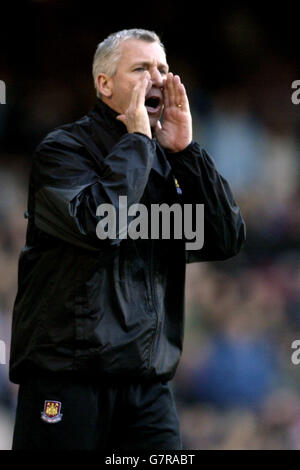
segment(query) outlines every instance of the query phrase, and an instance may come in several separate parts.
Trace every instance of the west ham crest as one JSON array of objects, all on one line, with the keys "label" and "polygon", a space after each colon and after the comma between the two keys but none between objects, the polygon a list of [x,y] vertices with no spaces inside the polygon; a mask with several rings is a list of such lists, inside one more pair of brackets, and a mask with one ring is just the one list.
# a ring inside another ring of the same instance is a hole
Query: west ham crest
[{"label": "west ham crest", "polygon": [[42,413],[41,411],[41,419],[48,423],[56,423],[62,420],[62,414],[60,413],[61,407],[61,403],[57,401],[50,401],[46,400],[44,403],[44,409]]}]

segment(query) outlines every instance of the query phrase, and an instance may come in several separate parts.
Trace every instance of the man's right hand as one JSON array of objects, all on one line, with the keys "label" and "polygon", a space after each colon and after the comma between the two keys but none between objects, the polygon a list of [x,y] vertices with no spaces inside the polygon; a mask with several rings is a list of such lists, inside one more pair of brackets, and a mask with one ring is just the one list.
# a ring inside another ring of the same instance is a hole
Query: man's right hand
[{"label": "man's right hand", "polygon": [[147,110],[145,106],[145,98],[150,79],[150,75],[148,71],[145,71],[142,78],[135,86],[133,90],[130,103],[125,113],[120,115],[116,118],[125,124],[129,133],[138,132],[147,135],[151,140],[152,135],[149,118]]}]

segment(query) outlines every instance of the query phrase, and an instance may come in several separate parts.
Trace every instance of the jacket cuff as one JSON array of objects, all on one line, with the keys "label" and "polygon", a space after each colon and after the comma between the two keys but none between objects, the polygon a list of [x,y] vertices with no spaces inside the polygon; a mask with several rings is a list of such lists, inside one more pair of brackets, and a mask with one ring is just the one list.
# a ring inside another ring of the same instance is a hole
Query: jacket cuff
[{"label": "jacket cuff", "polygon": [[195,151],[199,149],[199,144],[196,142],[192,140],[190,144],[187,147],[180,151],[176,152],[170,152],[166,151],[166,153],[167,157],[171,159],[174,158],[179,158],[183,156],[189,156],[195,154]]},{"label": "jacket cuff", "polygon": [[154,140],[150,138],[150,137],[143,133],[139,132],[135,132],[132,134],[144,137],[150,142],[152,143],[153,141]]}]

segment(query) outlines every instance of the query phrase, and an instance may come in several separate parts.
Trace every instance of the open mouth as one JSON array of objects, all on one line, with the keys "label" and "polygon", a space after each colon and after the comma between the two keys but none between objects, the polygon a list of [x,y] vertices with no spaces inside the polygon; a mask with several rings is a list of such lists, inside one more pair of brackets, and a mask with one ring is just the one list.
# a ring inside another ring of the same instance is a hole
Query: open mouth
[{"label": "open mouth", "polygon": [[155,113],[159,111],[161,107],[161,100],[159,97],[153,96],[152,97],[146,98],[145,101],[145,105],[149,113]]}]

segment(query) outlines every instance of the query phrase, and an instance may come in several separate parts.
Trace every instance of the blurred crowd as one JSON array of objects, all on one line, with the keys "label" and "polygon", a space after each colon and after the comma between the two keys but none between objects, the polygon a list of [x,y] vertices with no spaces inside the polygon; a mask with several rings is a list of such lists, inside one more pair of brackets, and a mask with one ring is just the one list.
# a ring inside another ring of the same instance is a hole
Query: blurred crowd
[{"label": "blurred crowd", "polygon": [[[186,317],[184,350],[177,374],[172,383],[178,406],[184,445],[188,449],[300,449],[300,366],[292,363],[292,342],[300,337],[300,195],[299,110],[291,101],[291,82],[300,78],[294,61],[269,54],[258,68],[252,67],[251,72],[211,89],[192,70],[193,64],[172,57],[173,66],[187,85],[193,115],[194,137],[214,159],[220,172],[228,179],[247,224],[247,240],[241,253],[233,259],[221,262],[192,264],[187,267],[186,296]],[[7,104],[0,107],[0,319],[0,339],[6,342],[8,363],[11,314],[17,287],[17,266],[19,254],[24,245],[27,223],[23,215],[27,205],[28,176],[34,147],[45,134],[54,127],[78,118],[94,104],[90,73],[86,71],[74,78],[72,86],[52,77],[26,92],[8,84]],[[0,449],[10,448],[16,400],[17,387],[8,381],[8,365],[0,365]],[[232,46],[234,62],[243,70],[242,58],[246,50],[252,52],[246,59],[252,60],[261,44],[246,37],[237,37],[233,19],[232,28],[225,29],[228,44]],[[7,66],[6,76],[9,83],[10,71]]]}]

